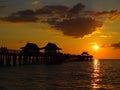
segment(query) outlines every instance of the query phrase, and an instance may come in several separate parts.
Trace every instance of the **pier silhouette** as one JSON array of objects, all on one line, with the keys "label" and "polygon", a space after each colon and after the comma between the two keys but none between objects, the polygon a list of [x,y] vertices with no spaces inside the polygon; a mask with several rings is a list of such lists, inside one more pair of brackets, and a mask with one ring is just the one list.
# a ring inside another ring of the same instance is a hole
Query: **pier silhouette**
[{"label": "pier silhouette", "polygon": [[[41,48],[39,48],[36,44],[32,43],[27,43],[25,46],[20,48],[20,50],[9,49],[6,47],[1,47],[0,50],[0,66],[12,66],[21,65],[36,64],[60,64],[64,62],[66,62],[66,60],[71,61],[67,59],[69,59],[73,57],[77,58],[76,62],[77,61],[81,61],[92,60],[93,58],[93,56],[88,54],[87,52],[84,52],[80,55],[76,55],[64,54],[59,51],[61,50],[63,50],[56,45],[57,44],[52,43],[48,43],[45,47]],[[42,52],[39,50],[44,50],[44,52]]]}]

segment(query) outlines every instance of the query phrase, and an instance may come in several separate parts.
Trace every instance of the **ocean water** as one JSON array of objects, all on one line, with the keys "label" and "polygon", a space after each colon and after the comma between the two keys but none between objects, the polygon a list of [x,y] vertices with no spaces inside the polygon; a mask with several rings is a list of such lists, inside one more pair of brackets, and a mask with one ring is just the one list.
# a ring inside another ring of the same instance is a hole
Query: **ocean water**
[{"label": "ocean water", "polygon": [[88,61],[74,62],[64,63],[60,65],[28,65],[5,67],[0,67],[0,90],[120,90],[120,60],[95,60],[93,61]]}]

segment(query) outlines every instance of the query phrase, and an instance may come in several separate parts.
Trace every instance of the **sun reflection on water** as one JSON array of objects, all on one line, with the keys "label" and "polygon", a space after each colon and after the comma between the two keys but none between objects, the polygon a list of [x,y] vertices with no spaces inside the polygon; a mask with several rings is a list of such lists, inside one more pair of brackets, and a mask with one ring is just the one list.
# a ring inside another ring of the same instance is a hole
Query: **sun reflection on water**
[{"label": "sun reflection on water", "polygon": [[101,79],[102,73],[100,69],[100,65],[99,60],[98,61],[97,59],[93,61],[93,71],[91,75],[92,78],[91,83],[93,89],[97,89],[101,88],[100,82],[102,81],[102,77]]}]

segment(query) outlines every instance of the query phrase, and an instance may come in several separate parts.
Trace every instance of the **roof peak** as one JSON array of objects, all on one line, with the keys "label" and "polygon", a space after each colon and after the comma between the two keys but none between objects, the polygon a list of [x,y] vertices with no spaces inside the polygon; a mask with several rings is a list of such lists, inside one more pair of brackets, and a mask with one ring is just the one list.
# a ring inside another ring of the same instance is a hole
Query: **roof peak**
[{"label": "roof peak", "polygon": [[49,42],[47,44],[43,49],[52,49],[61,50],[61,48],[59,48],[56,44]]},{"label": "roof peak", "polygon": [[35,48],[39,49],[40,48],[36,45],[38,44],[32,43],[28,43],[23,47],[22,48],[22,49],[27,48]]}]

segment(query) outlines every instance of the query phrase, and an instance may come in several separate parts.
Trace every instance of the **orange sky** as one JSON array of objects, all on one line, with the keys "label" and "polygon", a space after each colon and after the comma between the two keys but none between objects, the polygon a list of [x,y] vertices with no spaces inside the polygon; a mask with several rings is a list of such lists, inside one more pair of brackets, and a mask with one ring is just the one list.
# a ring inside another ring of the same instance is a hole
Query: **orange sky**
[{"label": "orange sky", "polygon": [[[70,1],[64,0],[59,1],[58,3],[54,0],[51,2],[47,0],[45,1],[41,0],[34,0],[36,1],[30,0],[26,0],[25,2],[23,1],[15,2],[20,5],[16,6],[14,2],[2,2],[0,5],[0,46],[5,46],[12,49],[19,49],[24,46],[27,42],[36,43],[39,47],[43,47],[49,42],[55,43],[56,44],[61,48],[63,53],[80,54],[84,51],[88,51],[90,55],[91,53],[96,58],[120,58],[120,39],[119,41],[120,35],[120,13],[119,9],[120,9],[119,5],[117,5],[118,1],[114,2],[114,3],[110,0],[109,3],[105,1],[101,0],[100,4],[102,5],[98,7],[95,2],[91,2],[91,6],[89,0],[75,0],[74,2],[71,0]],[[98,50],[94,50],[92,46],[96,44],[100,47]],[[106,2],[108,6],[103,8],[103,7]],[[19,6],[22,5],[23,3],[23,6]]]}]

